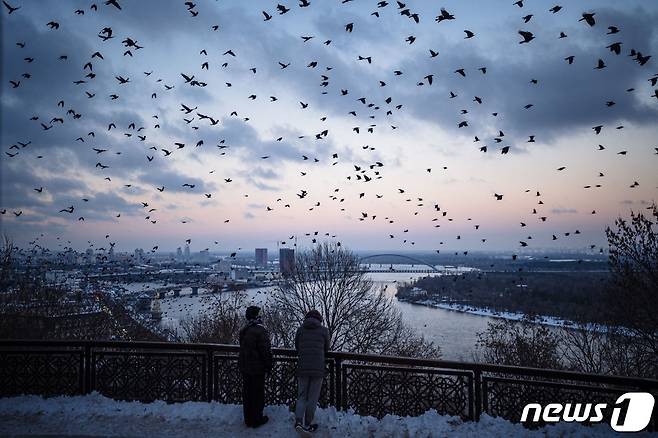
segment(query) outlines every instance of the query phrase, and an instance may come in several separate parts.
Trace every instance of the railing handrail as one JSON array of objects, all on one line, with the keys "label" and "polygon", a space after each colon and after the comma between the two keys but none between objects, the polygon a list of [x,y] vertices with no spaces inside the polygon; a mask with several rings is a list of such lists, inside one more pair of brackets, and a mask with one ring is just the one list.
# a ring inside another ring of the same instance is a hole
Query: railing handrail
[{"label": "railing handrail", "polygon": [[[533,376],[608,384],[624,385],[642,388],[658,388],[658,379],[610,375],[604,375],[562,370],[492,364],[486,363],[467,362],[370,354],[365,354],[335,351],[329,351],[326,357],[343,361],[355,361],[387,364],[463,370],[475,372],[484,372]],[[12,346],[17,347],[39,346],[66,347],[137,348],[171,350],[181,350],[206,351],[211,350],[235,353],[239,352],[239,345],[206,343],[157,342],[157,341],[68,340],[0,339],[0,347]],[[298,355],[294,349],[272,348],[273,354],[292,357]]]}]

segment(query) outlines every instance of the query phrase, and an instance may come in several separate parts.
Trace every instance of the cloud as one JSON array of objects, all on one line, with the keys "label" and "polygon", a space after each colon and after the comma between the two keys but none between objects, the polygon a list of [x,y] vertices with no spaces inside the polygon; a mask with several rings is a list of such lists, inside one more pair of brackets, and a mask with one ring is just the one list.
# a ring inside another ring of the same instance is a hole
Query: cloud
[{"label": "cloud", "polygon": [[[259,9],[248,2],[224,4],[198,3],[199,17],[191,17],[184,4],[143,0],[125,3],[121,11],[100,2],[98,13],[83,4],[84,16],[26,1],[15,15],[2,14],[2,82],[0,143],[5,153],[17,142],[32,142],[11,159],[4,155],[1,165],[0,207],[25,211],[22,222],[6,217],[15,232],[72,229],[79,214],[89,221],[112,221],[119,212],[136,218],[144,212],[138,201],[169,202],[169,192],[180,198],[164,209],[211,207],[216,199],[204,200],[202,194],[248,189],[256,204],[287,188],[302,165],[309,168],[308,189],[320,195],[317,187],[338,176],[341,193],[349,193],[349,183],[341,177],[346,169],[382,161],[388,169],[422,161],[424,167],[436,167],[432,153],[420,158],[409,142],[418,138],[439,145],[452,136],[455,141],[434,149],[459,167],[463,151],[452,144],[478,135],[487,146],[500,129],[506,133],[500,146],[510,145],[528,165],[534,151],[524,148],[529,134],[544,144],[591,133],[591,126],[603,124],[605,136],[617,125],[652,127],[658,115],[648,82],[656,59],[641,67],[628,54],[631,49],[656,56],[656,5],[642,2],[596,7],[597,25],[592,28],[578,21],[581,9],[566,7],[558,14],[536,12],[532,22],[521,26],[517,8],[463,3],[446,6],[459,17],[453,23],[435,23],[436,5],[419,2],[408,7],[422,16],[419,25],[401,15],[394,1],[384,8],[364,3],[317,2],[305,9],[290,3],[291,12],[264,23]],[[494,176],[447,176],[444,184],[476,186]],[[529,44],[519,45],[518,28],[531,30],[537,38]],[[127,53],[122,41],[129,36],[145,48]],[[112,27],[116,37],[104,42],[97,35],[102,27]],[[183,82],[182,72],[208,84],[204,88]],[[622,42],[622,55],[614,55],[605,47],[616,41]],[[234,185],[213,182],[220,173],[235,179]],[[467,27],[475,30],[476,38],[464,41],[462,30]],[[378,150],[365,156],[359,148],[368,143]],[[575,209],[557,207],[553,214],[574,214]],[[606,35],[607,25],[619,26],[620,34]],[[59,214],[60,209],[74,204],[74,215]],[[60,30],[48,30],[46,21],[59,21]],[[600,71],[593,68],[600,57],[608,66]],[[186,114],[180,111],[181,103],[198,109]],[[387,181],[376,181],[378,192],[385,193]],[[131,79],[123,86],[114,78],[119,75]],[[7,81],[21,79],[21,86],[13,89]],[[314,136],[325,128],[330,134],[318,140]],[[343,29],[347,22],[355,23],[352,34]],[[418,38],[411,46],[404,40],[409,34]],[[333,153],[339,154],[337,167],[331,167]],[[299,35],[310,35],[315,38],[304,44]],[[572,66],[563,61],[569,55],[576,57]],[[371,56],[373,63],[358,60],[358,56]],[[429,56],[429,48],[440,52],[436,59]],[[211,116],[217,123],[213,125],[199,114]],[[461,120],[467,120],[469,127],[457,128]],[[98,50],[105,59],[90,57]],[[434,79],[431,86],[425,77],[431,73]],[[465,78],[454,72],[464,67]],[[237,56],[222,55],[231,48]],[[416,175],[406,175],[413,186]],[[282,70],[277,62],[291,63]],[[257,218],[247,210],[245,219]],[[569,38],[556,38],[563,30]],[[199,197],[193,207],[185,203]],[[165,185],[164,194],[154,189]],[[173,151],[166,158],[162,149]]]},{"label": "cloud", "polygon": [[265,191],[276,192],[280,190],[281,189],[277,186],[272,185],[265,183],[250,176],[246,178],[250,185],[260,190]]},{"label": "cloud", "polygon": [[[435,123],[452,132],[466,135],[495,136],[499,129],[512,137],[511,141],[527,140],[527,135],[537,135],[537,141],[552,141],[556,136],[569,135],[576,129],[620,121],[642,124],[653,123],[658,115],[658,108],[648,108],[640,103],[637,93],[624,91],[642,81],[647,74],[646,66],[642,68],[627,55],[632,47],[647,53],[656,49],[653,24],[658,16],[655,12],[608,9],[597,9],[597,16],[602,24],[613,23],[625,29],[622,55],[614,55],[605,47],[615,41],[603,37],[596,29],[588,29],[576,23],[554,29],[542,28],[535,41],[525,45],[517,45],[514,31],[500,38],[504,46],[494,52],[480,51],[476,45],[458,48],[444,39],[437,39],[443,48],[440,68],[429,56],[409,56],[400,69],[406,72],[417,72],[412,79],[419,82],[423,75],[433,73],[439,77],[432,86],[414,87],[406,80],[403,96],[414,116]],[[605,59],[607,67],[599,72],[593,69],[599,58]],[[458,129],[457,124],[464,119],[470,123],[468,128]],[[576,57],[573,65],[569,65],[563,58],[572,55]],[[453,73],[456,68],[465,68],[466,77]],[[560,29],[570,36],[562,40],[557,39]],[[480,97],[483,102],[480,106],[473,102],[474,96]],[[606,107],[605,102],[612,100],[617,104],[613,107]],[[462,116],[457,113],[464,107],[470,111]],[[458,98],[448,99],[450,91],[457,93]],[[487,67],[486,75],[478,71],[478,67]],[[530,109],[524,109],[525,104],[534,104]],[[531,84],[530,79],[536,79],[538,84]]]},{"label": "cloud", "polygon": [[[197,177],[185,175],[169,165],[161,165],[152,169],[147,172],[138,173],[137,180],[158,187],[165,186],[165,192],[188,193],[194,193],[198,194],[205,193],[209,193],[218,189],[214,182],[207,182]],[[193,188],[182,186],[185,184],[193,185]]]},{"label": "cloud", "polygon": [[551,208],[551,213],[556,214],[576,214],[578,213],[577,209],[571,208],[553,208],[552,210]]}]

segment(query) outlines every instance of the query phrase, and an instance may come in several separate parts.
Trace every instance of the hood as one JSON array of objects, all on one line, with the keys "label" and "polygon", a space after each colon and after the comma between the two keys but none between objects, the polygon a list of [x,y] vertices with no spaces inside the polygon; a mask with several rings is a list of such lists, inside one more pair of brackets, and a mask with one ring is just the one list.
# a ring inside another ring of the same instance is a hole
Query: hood
[{"label": "hood", "polygon": [[303,323],[303,327],[305,328],[314,329],[322,326],[322,324],[318,319],[311,317],[310,318],[306,318]]}]

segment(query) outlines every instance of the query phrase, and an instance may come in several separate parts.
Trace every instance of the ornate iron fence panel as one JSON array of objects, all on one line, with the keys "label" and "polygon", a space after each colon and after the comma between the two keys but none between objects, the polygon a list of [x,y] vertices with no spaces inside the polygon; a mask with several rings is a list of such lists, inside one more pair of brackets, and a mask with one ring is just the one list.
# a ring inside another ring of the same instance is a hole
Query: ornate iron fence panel
[{"label": "ornate iron fence panel", "polygon": [[[525,406],[530,403],[536,403],[543,407],[551,403],[570,404],[571,414],[576,408],[576,404],[581,404],[581,413],[585,410],[584,404],[605,403],[609,406],[613,406],[618,397],[629,390],[628,388],[623,389],[610,387],[575,384],[571,382],[560,382],[536,380],[524,380],[496,377],[484,377],[483,382],[483,410],[490,415],[503,417],[513,422],[519,422]],[[528,416],[531,422],[532,427],[540,427],[546,424],[540,416],[535,422],[534,409]],[[609,423],[612,411],[611,409],[605,409],[603,421]],[[594,410],[590,414],[594,416]]]},{"label": "ornate iron fence panel", "polygon": [[380,418],[388,414],[404,416],[417,416],[432,408],[442,414],[459,416],[465,419],[474,419],[473,380],[472,373],[468,372],[422,368],[398,367],[363,365],[348,365],[343,365],[342,386],[343,408],[353,408],[359,415],[370,415]]},{"label": "ornate iron fence panel", "polygon": [[139,351],[92,351],[91,364],[92,373],[91,388],[108,397],[126,400],[137,400],[145,402],[160,400],[171,402],[194,401],[206,400],[206,357],[202,354],[191,352],[155,352]]},{"label": "ornate iron fence panel", "polygon": [[237,355],[213,355],[214,364],[213,369],[214,374],[213,378],[214,382],[213,387],[212,399],[225,404],[242,404],[242,376],[238,368]]},{"label": "ornate iron fence panel", "polygon": [[[658,399],[658,380],[586,374],[563,371],[409,358],[330,352],[326,355],[328,374],[323,383],[321,406],[333,405],[340,409],[354,408],[358,414],[382,417],[387,414],[417,416],[432,408],[441,413],[478,421],[481,412],[518,422],[527,403],[545,405],[551,403],[606,403],[611,407],[621,393],[637,391],[650,392]],[[242,403],[242,377],[237,364],[239,347],[213,344],[183,344],[159,342],[71,341],[44,341],[0,340],[0,397],[33,394],[46,396],[84,394],[96,390],[108,397],[123,400],[182,402],[187,401],[216,400],[221,403]],[[293,350],[274,349],[274,368],[266,381],[266,404],[294,406],[297,393],[295,370],[297,357]],[[654,409],[650,430],[656,430],[658,410]]]},{"label": "ornate iron fence panel", "polygon": [[32,394],[48,396],[61,395],[78,395],[84,393],[83,368],[83,350],[34,350],[8,351],[0,350],[0,397],[16,396],[26,394]]},{"label": "ornate iron fence panel", "polygon": [[[265,390],[265,403],[269,405],[285,405],[292,406],[297,398],[296,357],[274,356],[273,371],[266,377]],[[242,383],[243,377],[238,367],[237,355],[214,355],[214,363],[213,370],[214,374],[213,399],[223,403],[242,403]],[[333,401],[333,361],[328,361],[328,378],[324,379],[320,400],[321,406],[325,407]]]},{"label": "ornate iron fence panel", "polygon": [[284,405],[291,406],[297,398],[297,384],[295,375],[297,359],[294,357],[275,357],[272,371],[267,377],[265,387],[265,399],[267,404]]}]

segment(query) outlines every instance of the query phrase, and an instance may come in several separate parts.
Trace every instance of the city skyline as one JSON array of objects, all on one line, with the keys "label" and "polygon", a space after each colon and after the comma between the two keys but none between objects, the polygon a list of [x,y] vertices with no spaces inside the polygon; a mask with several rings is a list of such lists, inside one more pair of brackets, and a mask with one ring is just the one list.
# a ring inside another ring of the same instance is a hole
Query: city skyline
[{"label": "city skyline", "polygon": [[[551,12],[552,2],[536,1],[520,7],[485,1],[476,7],[457,2],[407,4],[420,18],[418,24],[396,4],[319,2],[303,9],[294,2],[284,2],[291,11],[277,14],[275,4],[199,4],[196,17],[181,3],[122,2],[122,10],[102,3],[95,12],[84,2],[57,11],[26,2],[16,12],[2,14],[2,98],[0,221],[1,231],[23,247],[32,242],[55,250],[116,245],[116,251],[183,247],[190,238],[194,247],[229,253],[245,248],[290,246],[295,237],[302,248],[329,238],[355,250],[418,251],[507,251],[606,248],[604,227],[655,202],[657,186],[658,98],[654,97],[655,58],[641,63],[629,54],[632,49],[646,56],[655,54],[658,5],[641,2],[587,2]],[[595,12],[595,26],[587,25],[581,14]],[[436,21],[442,7],[456,18]],[[534,39],[524,44],[519,31],[533,32]],[[265,22],[261,8],[273,17]]]}]

